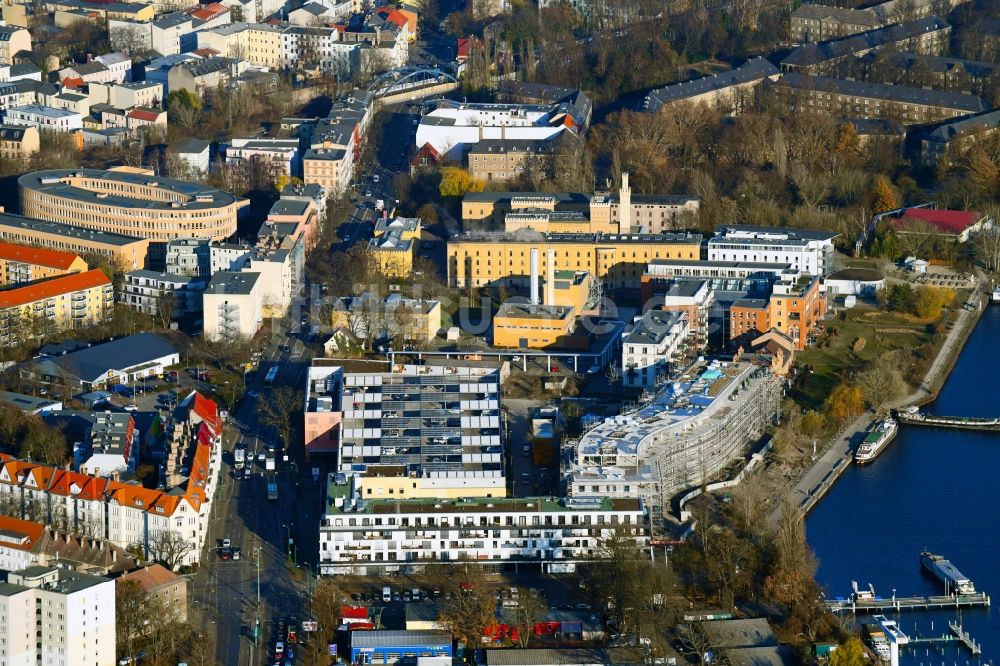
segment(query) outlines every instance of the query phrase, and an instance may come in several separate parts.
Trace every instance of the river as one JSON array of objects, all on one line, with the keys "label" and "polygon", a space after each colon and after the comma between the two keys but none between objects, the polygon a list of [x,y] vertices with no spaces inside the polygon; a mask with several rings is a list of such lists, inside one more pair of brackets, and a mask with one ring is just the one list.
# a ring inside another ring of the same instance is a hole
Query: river
[{"label": "river", "polygon": [[[904,426],[891,446],[869,467],[852,465],[807,518],[807,537],[820,562],[817,577],[828,596],[849,597],[852,579],[865,587],[870,582],[881,597],[906,596],[943,594],[943,585],[921,571],[918,554],[925,549],[944,555],[983,592],[989,593],[995,603],[1000,603],[1000,433],[950,430]],[[933,414],[1000,417],[1000,306],[992,305],[982,317],[936,401],[924,409]],[[1000,612],[995,608],[962,610],[961,622],[984,651],[980,659],[952,644],[943,649],[924,644],[901,653],[901,665],[946,666],[1000,662]],[[928,636],[947,632],[947,622],[958,618],[957,611],[889,613],[906,633]]]}]

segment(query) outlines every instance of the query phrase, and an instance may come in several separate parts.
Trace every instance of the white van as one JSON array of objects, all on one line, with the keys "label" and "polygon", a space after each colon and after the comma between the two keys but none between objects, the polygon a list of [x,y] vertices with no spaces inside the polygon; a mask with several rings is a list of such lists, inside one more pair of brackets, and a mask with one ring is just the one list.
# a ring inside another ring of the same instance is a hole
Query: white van
[{"label": "white van", "polygon": [[386,603],[391,602],[392,598],[391,591],[391,587],[385,586],[387,587],[383,587],[382,594],[382,600]]}]

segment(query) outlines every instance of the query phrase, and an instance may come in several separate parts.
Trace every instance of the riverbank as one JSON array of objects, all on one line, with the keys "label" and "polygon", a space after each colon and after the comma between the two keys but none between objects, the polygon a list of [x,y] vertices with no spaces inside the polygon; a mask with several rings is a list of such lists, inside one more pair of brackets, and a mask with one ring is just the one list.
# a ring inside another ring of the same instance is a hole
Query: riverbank
[{"label": "riverbank", "polygon": [[[817,448],[817,453],[814,461],[784,495],[783,501],[774,502],[768,518],[772,526],[778,522],[783,506],[789,503],[796,508],[803,517],[809,513],[852,463],[853,452],[872,420],[872,415],[866,412],[847,424],[822,446]],[[942,345],[917,390],[890,406],[896,408],[912,405],[923,405],[933,401],[939,393],[968,339],[989,303],[988,296],[982,289],[983,279],[977,279],[974,288],[967,299],[958,309],[958,314]]]}]

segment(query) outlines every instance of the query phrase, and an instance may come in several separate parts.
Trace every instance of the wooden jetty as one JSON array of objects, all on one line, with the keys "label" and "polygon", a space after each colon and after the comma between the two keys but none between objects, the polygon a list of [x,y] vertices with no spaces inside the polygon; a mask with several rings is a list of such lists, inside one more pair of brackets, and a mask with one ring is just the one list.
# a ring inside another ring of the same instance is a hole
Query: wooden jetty
[{"label": "wooden jetty", "polygon": [[961,643],[975,656],[981,655],[981,648],[963,628],[960,624],[950,621],[949,624],[949,629],[959,642]]},{"label": "wooden jetty", "polygon": [[824,602],[828,610],[835,612],[852,612],[856,614],[873,614],[886,611],[947,609],[990,607],[990,598],[985,592],[969,595],[955,595],[920,597],[870,598],[828,599]]}]

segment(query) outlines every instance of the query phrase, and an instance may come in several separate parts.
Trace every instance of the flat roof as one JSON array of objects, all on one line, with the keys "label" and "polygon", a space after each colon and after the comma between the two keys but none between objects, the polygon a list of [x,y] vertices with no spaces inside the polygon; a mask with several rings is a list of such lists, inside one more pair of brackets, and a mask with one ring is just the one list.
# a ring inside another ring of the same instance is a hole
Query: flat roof
[{"label": "flat roof", "polygon": [[503,317],[538,319],[551,319],[564,320],[573,314],[573,307],[567,306],[525,303],[521,302],[506,301],[500,307],[494,318]]},{"label": "flat roof", "polygon": [[109,370],[125,370],[158,359],[177,354],[178,350],[166,339],[156,334],[145,332],[86,347],[54,356],[37,358],[28,362],[36,365],[50,362],[80,379],[89,382],[95,380]]},{"label": "flat roof", "polygon": [[59,404],[59,401],[47,398],[39,397],[8,391],[0,391],[0,405],[8,406],[23,410],[33,410],[43,408],[47,406]]},{"label": "flat roof", "polygon": [[[113,170],[78,168],[31,172],[18,177],[18,187],[64,198],[104,205],[113,205],[127,208],[169,210],[175,209],[177,204],[186,209],[212,209],[236,204],[242,200],[229,193],[197,183],[166,178],[147,174]],[[70,183],[78,179],[86,179],[117,182],[154,188],[168,192],[175,197],[174,201],[143,199],[117,194],[106,194],[100,190],[91,190]]]},{"label": "flat roof", "polygon": [[255,286],[261,274],[253,272],[240,273],[242,272],[220,271],[213,274],[205,293],[208,294],[226,294],[247,295],[251,293]]},{"label": "flat roof", "polygon": [[446,631],[430,630],[409,631],[405,630],[377,630],[375,631],[355,631],[350,634],[352,648],[385,648],[415,646],[437,647],[446,646],[450,649],[452,644],[452,634]]}]

